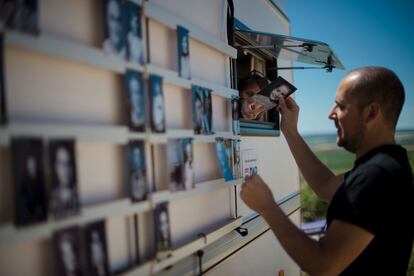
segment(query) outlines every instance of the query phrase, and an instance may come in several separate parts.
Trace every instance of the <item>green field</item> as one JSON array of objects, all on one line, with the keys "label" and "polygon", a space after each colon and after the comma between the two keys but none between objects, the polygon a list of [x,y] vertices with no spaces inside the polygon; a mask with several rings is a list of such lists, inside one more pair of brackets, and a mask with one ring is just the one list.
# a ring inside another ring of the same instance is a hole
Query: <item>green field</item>
[{"label": "green field", "polygon": [[[335,173],[337,174],[345,172],[351,169],[353,166],[355,159],[354,155],[342,149],[339,149],[335,144],[335,135],[314,135],[310,137],[305,137],[305,139],[319,159]],[[302,220],[306,222],[324,218],[326,214],[327,204],[320,201],[307,184],[305,180],[301,176],[301,200]],[[408,152],[408,156],[413,170],[414,172],[414,131],[406,131],[402,132],[398,132],[396,138],[397,142],[406,148]],[[407,275],[414,275],[414,249],[413,251]]]}]

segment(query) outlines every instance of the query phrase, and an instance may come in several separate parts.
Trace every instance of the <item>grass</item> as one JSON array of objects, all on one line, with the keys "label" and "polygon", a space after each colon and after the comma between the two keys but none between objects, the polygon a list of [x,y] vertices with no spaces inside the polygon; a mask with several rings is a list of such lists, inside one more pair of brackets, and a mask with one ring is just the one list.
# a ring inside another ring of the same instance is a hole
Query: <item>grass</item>
[{"label": "grass", "polygon": [[[336,174],[339,174],[350,170],[353,166],[355,159],[354,155],[336,147],[334,143],[336,141],[331,137],[313,137],[308,141],[311,147],[318,158]],[[302,220],[305,222],[311,221],[323,218],[326,216],[327,204],[321,201],[311,189],[301,175],[301,196]],[[407,148],[409,160],[413,171],[414,171],[414,132],[402,132],[397,134],[397,142]],[[408,275],[414,276],[414,249],[413,249],[407,273]]]}]

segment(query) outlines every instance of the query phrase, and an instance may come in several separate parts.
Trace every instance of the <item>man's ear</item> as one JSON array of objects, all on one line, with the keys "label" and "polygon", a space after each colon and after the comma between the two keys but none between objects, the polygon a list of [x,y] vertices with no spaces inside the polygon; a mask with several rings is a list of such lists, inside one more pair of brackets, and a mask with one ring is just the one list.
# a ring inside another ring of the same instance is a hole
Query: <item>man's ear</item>
[{"label": "man's ear", "polygon": [[364,108],[363,117],[364,121],[367,123],[377,120],[381,114],[381,108],[379,104],[375,102],[373,102],[369,104]]}]

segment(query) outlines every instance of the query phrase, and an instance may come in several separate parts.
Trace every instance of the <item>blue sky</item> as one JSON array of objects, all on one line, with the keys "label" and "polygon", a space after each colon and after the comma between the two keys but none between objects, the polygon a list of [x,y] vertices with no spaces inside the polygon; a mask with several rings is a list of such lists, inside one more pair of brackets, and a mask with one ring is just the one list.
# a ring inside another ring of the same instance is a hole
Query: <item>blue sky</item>
[{"label": "blue sky", "polygon": [[316,40],[329,44],[346,68],[346,70],[334,70],[331,74],[321,70],[294,70],[294,76],[295,86],[297,86],[296,99],[301,108],[299,120],[299,129],[302,134],[319,133],[335,132],[334,124],[326,118],[332,105],[338,83],[348,71],[359,67],[375,65],[387,67],[395,72],[400,78],[405,88],[406,100],[397,128],[401,129],[410,128],[414,130],[414,0],[409,0],[329,0],[284,0],[285,11],[291,21],[291,36]]}]

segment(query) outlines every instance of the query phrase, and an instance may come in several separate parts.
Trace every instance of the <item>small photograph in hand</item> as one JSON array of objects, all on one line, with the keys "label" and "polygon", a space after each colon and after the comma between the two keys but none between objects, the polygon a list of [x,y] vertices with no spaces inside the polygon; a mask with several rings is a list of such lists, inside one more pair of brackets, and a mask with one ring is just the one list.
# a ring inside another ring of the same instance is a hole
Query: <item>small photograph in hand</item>
[{"label": "small photograph in hand", "polygon": [[105,221],[99,221],[87,225],[85,229],[87,255],[87,259],[88,275],[95,276],[102,276],[111,275],[109,270],[108,255],[106,239]]},{"label": "small photograph in hand", "polygon": [[278,105],[278,101],[279,97],[287,97],[297,90],[297,88],[283,78],[279,76],[277,79],[272,82],[258,93],[251,98],[259,103],[267,110],[271,109]]},{"label": "small photograph in hand", "polygon": [[44,179],[43,166],[43,144],[41,138],[13,138],[11,142],[12,162],[14,180],[15,194],[15,224],[18,226],[28,225],[34,223],[45,221],[47,217],[47,204]]},{"label": "small photograph in hand", "polygon": [[50,163],[52,178],[51,205],[52,211],[56,219],[58,219],[77,214],[79,213],[79,203],[77,179],[76,166],[75,145],[74,140],[52,140],[49,145]]},{"label": "small photograph in hand", "polygon": [[56,262],[56,275],[75,276],[79,276],[83,275],[82,270],[81,255],[81,245],[80,228],[76,226],[75,227],[67,228],[54,233],[54,238],[53,236],[54,243]]}]

